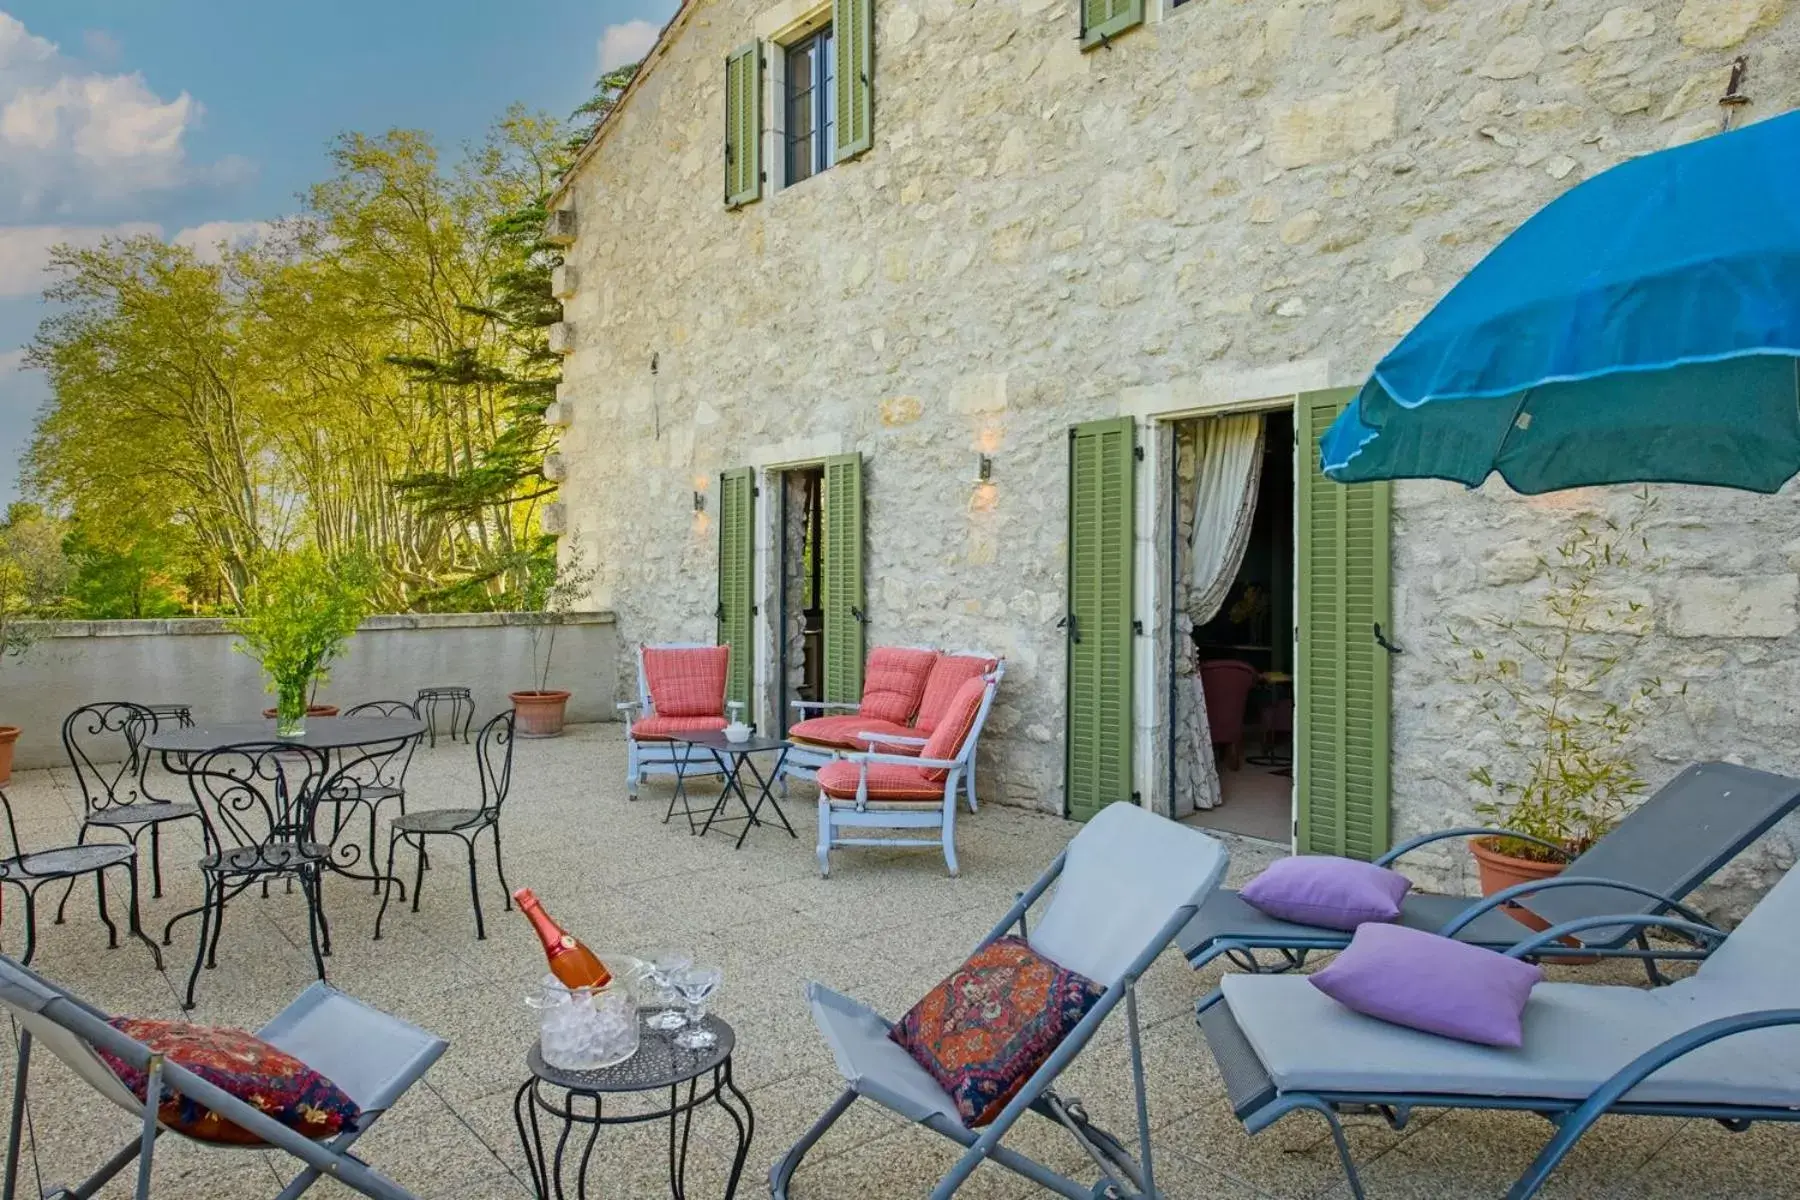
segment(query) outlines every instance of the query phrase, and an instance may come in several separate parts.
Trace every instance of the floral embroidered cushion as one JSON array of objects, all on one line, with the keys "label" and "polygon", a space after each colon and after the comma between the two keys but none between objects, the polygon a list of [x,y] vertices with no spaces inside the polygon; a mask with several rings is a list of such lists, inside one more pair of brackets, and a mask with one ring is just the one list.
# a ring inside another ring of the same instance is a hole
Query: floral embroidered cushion
[{"label": "floral embroidered cushion", "polygon": [[989,1124],[1105,993],[1101,985],[1040,956],[1024,940],[1008,935],[984,947],[920,1001],[890,1032],[891,1039],[901,1046],[945,1089],[966,1124],[973,1127]]},{"label": "floral embroidered cushion", "polygon": [[[170,1020],[118,1017],[109,1022],[116,1029],[306,1137],[317,1140],[333,1137],[362,1118],[360,1108],[329,1080],[294,1057],[241,1030],[203,1026]],[[255,1146],[263,1140],[203,1106],[165,1088],[157,1117],[165,1127],[201,1141]],[[142,1099],[146,1094],[147,1074],[102,1049],[99,1056],[132,1093]]]}]

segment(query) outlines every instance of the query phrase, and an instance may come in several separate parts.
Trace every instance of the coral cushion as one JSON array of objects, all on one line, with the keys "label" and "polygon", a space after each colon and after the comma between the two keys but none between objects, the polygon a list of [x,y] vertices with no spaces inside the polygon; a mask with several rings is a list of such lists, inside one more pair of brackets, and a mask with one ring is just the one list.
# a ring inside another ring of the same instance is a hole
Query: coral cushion
[{"label": "coral cushion", "polygon": [[[855,714],[841,714],[807,719],[791,726],[788,732],[788,739],[835,749],[865,750],[869,744],[856,735],[862,733],[889,734],[910,737],[915,735],[909,727],[892,722],[879,720]],[[889,747],[884,744],[883,749],[906,752],[897,747]]]},{"label": "coral cushion", "polygon": [[[943,714],[943,718],[918,754],[923,758],[945,760],[954,759],[961,751],[965,741],[975,724],[987,686],[985,678],[977,677],[964,681]],[[925,771],[928,777],[941,782],[948,776],[948,768],[932,768]]]},{"label": "coral cushion", "polygon": [[723,731],[728,722],[723,716],[671,717],[659,714],[639,719],[631,725],[631,734],[637,740],[665,740],[674,735]]},{"label": "coral cushion", "polygon": [[724,716],[725,694],[730,651],[728,646],[693,648],[643,648],[643,662],[646,681],[656,715],[666,717],[697,717]]},{"label": "coral cushion", "polygon": [[[934,781],[921,768],[897,764],[873,763],[868,766],[868,798],[882,800],[915,800],[927,802],[942,802],[944,790],[942,780]],[[862,764],[842,759],[821,766],[816,773],[816,784],[825,795],[840,799],[853,799],[856,795]]]},{"label": "coral cushion", "polygon": [[859,714],[866,717],[903,724],[910,722],[919,708],[927,679],[939,655],[932,650],[885,647],[873,650],[868,659]]},{"label": "coral cushion", "polygon": [[1488,949],[1405,926],[1370,923],[1359,927],[1351,942],[1328,966],[1308,977],[1314,987],[1353,1010],[1376,1019],[1467,1042],[1509,1048],[1522,1045],[1522,1015],[1535,984],[1543,979],[1542,968]]},{"label": "coral cushion", "polygon": [[[330,1139],[361,1120],[360,1108],[334,1084],[294,1057],[241,1030],[202,1026],[170,1020],[120,1017],[108,1022],[116,1029],[307,1138]],[[164,1126],[200,1141],[259,1146],[263,1140],[203,1106],[165,1088],[157,1117]],[[147,1075],[106,1050],[99,1050],[100,1058],[140,1101],[146,1094]]]},{"label": "coral cushion", "polygon": [[1240,897],[1248,904],[1278,919],[1337,930],[1354,930],[1366,922],[1390,922],[1397,919],[1411,881],[1395,871],[1356,860],[1324,855],[1301,855],[1277,860],[1240,890]]},{"label": "coral cushion", "polygon": [[1002,937],[980,950],[908,1012],[890,1032],[890,1038],[902,1047],[944,1088],[967,1126],[989,1124],[1104,994],[1102,986],[1043,957],[1018,937]]},{"label": "coral cushion", "polygon": [[991,673],[999,663],[995,659],[966,655],[942,655],[937,660],[926,683],[925,690],[919,706],[915,726],[920,736],[928,736],[934,732],[953,698],[966,680]]}]

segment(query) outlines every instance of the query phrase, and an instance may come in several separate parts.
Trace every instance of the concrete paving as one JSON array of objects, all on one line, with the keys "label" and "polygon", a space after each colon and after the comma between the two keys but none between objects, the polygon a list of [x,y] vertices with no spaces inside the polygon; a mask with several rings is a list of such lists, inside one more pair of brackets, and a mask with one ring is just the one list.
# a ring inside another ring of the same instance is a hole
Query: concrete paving
[{"label": "concrete paving", "polygon": [[[1077,829],[1056,818],[990,805],[958,821],[961,878],[950,880],[933,851],[841,850],[828,881],[816,875],[810,790],[799,786],[786,808],[799,836],[756,828],[739,851],[718,831],[703,840],[662,821],[670,790],[654,782],[635,805],[625,799],[620,728],[576,726],[562,739],[520,742],[504,824],[509,882],[534,888],[557,918],[602,953],[678,946],[725,969],[716,1009],[738,1032],[735,1075],[755,1109],[755,1136],[739,1196],[766,1195],[768,1167],[836,1096],[841,1086],[801,1001],[802,983],[815,978],[896,1016],[950,970]],[[360,1147],[367,1160],[421,1197],[497,1200],[531,1195],[512,1113],[534,1027],[522,999],[544,972],[540,949],[521,917],[506,912],[485,845],[479,869],[489,937],[476,941],[465,868],[449,845],[439,849],[417,914],[395,903],[379,943],[370,940],[378,902],[366,885],[332,879],[325,892],[336,947],[328,967],[332,984],[446,1036],[450,1052]],[[1215,984],[1219,969],[1196,974],[1172,951],[1147,975],[1141,994],[1158,1183],[1170,1198],[1347,1197],[1323,1123],[1303,1114],[1252,1140],[1231,1117],[1217,1073],[1193,1025],[1191,1003]],[[1697,1120],[1609,1120],[1583,1142],[1544,1195],[1615,1200],[1800,1197],[1800,1129],[1765,1126],[1739,1136]],[[1372,1200],[1500,1197],[1550,1133],[1541,1119],[1490,1114],[1423,1115],[1404,1135],[1359,1118],[1350,1133]],[[202,973],[193,1020],[255,1029],[312,979],[301,900],[279,890],[233,903],[214,969]],[[42,915],[36,967],[112,1013],[176,1017],[198,930],[192,921],[179,925],[162,974],[133,940],[108,951],[90,886],[79,887],[62,927]],[[947,1142],[861,1103],[821,1142],[795,1180],[795,1199],[922,1197],[955,1159]],[[30,1094],[35,1154],[26,1154],[24,1192],[73,1179],[132,1134],[132,1122],[41,1055]],[[231,1199],[273,1196],[290,1168],[262,1152],[209,1150],[167,1137],[156,1152],[156,1196]],[[605,1131],[591,1163],[588,1195],[610,1199],[667,1196],[665,1126]],[[1128,1138],[1134,1126],[1121,1016],[1065,1077],[1064,1093],[1081,1097],[1097,1122]],[[29,848],[73,841],[80,800],[65,770],[18,772],[7,789]],[[410,809],[471,805],[476,792],[472,751],[443,741],[416,756],[408,782]],[[155,928],[199,898],[196,838],[164,839],[166,897],[145,903],[146,924]],[[723,1195],[732,1125],[720,1112],[697,1118],[688,1195]],[[1061,1130],[1030,1117],[1010,1143],[1068,1171],[1081,1163]],[[989,1165],[960,1194],[998,1200],[1049,1194]],[[1234,842],[1232,878],[1243,880],[1270,860],[1267,844]],[[15,891],[8,890],[0,938],[9,954],[23,949]],[[11,1050],[0,1096],[10,1103]],[[312,1196],[352,1194],[325,1182]]]}]

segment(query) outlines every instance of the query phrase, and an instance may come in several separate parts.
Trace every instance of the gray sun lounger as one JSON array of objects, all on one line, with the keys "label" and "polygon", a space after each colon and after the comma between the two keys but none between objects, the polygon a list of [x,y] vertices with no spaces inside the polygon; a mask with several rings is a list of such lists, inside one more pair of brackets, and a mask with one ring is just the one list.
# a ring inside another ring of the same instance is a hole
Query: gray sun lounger
[{"label": "gray sun lounger", "polygon": [[[1043,957],[1106,986],[1105,994],[985,1128],[969,1128],[935,1079],[887,1036],[892,1025],[871,1009],[815,983],[806,989],[815,1022],[830,1047],[848,1087],[813,1127],[775,1163],[769,1178],[773,1200],[786,1200],[790,1180],[806,1154],[855,1101],[865,1098],[956,1142],[966,1151],[930,1194],[934,1200],[948,1200],[983,1161],[991,1161],[1062,1197],[1154,1198],[1162,1195],[1155,1186],[1135,984],[1223,875],[1228,854],[1217,840],[1126,803],[1114,803],[1093,818],[980,944],[984,946],[1016,930]],[[1091,1124],[1077,1101],[1061,1099],[1051,1087],[1121,1001],[1125,1005],[1138,1128],[1136,1157],[1115,1137]],[[1103,1174],[1097,1184],[1081,1183],[1003,1144],[1001,1139],[1028,1110],[1063,1127]],[[1038,918],[1027,926],[1026,914],[1054,883],[1057,888]]]},{"label": "gray sun lounger", "polygon": [[[1525,884],[1482,900],[1415,892],[1406,897],[1399,923],[1504,951],[1533,932],[1502,909],[1506,903],[1528,897],[1528,907],[1550,925],[1601,915],[1671,913],[1696,922],[1701,919],[1679,902],[1800,804],[1800,780],[1728,763],[1699,763],[1684,769],[1553,879]],[[1343,949],[1351,934],[1279,920],[1251,907],[1233,890],[1215,890],[1176,941],[1196,970],[1222,955],[1252,973],[1272,969],[1257,959],[1255,951],[1278,951],[1277,972],[1300,966],[1310,953]],[[1583,956],[1642,958],[1653,982],[1661,982],[1655,962],[1697,957],[1698,951],[1650,948],[1641,929],[1616,924],[1586,927],[1567,941],[1545,945],[1536,957]],[[1457,829],[1428,834],[1403,843],[1376,861],[1386,867],[1424,845],[1488,833],[1519,837],[1505,830]]]},{"label": "gray sun lounger", "polygon": [[[1354,1195],[1364,1195],[1337,1116],[1342,1110],[1376,1108],[1398,1129],[1418,1107],[1500,1109],[1538,1113],[1555,1125],[1549,1141],[1509,1192],[1509,1200],[1530,1198],[1600,1115],[1682,1116],[1719,1121],[1735,1131],[1758,1121],[1800,1122],[1800,939],[1800,868],[1785,877],[1691,977],[1659,988],[1545,982],[1536,986],[1525,1009],[1523,1046],[1515,1050],[1469,1044],[1396,1026],[1354,1012],[1322,994],[1304,976],[1230,975],[1223,982],[1224,1002],[1202,1011],[1199,1023],[1222,1073],[1234,1112],[1252,1134],[1296,1110],[1319,1111],[1328,1122]],[[1528,938],[1509,952],[1525,958],[1553,939],[1615,922],[1676,929],[1706,941],[1715,933],[1673,916],[1610,913],[1572,921]]]},{"label": "gray sun lounger", "polygon": [[400,1019],[370,1007],[320,982],[309,987],[256,1035],[329,1078],[363,1110],[360,1122],[327,1141],[311,1141],[171,1061],[152,1063],[149,1049],[109,1025],[107,1015],[8,957],[0,956],[0,1007],[18,1024],[18,1052],[3,1186],[4,1200],[13,1200],[17,1187],[32,1048],[47,1048],[91,1088],[141,1121],[141,1133],[75,1187],[48,1191],[46,1196],[91,1197],[135,1160],[139,1164],[134,1198],[148,1200],[154,1142],[165,1131],[154,1117],[158,1106],[138,1100],[95,1053],[100,1047],[148,1072],[151,1091],[174,1090],[263,1139],[265,1146],[220,1148],[282,1151],[305,1164],[276,1200],[295,1200],[325,1174],[357,1192],[382,1200],[418,1199],[350,1153],[351,1147],[447,1050],[447,1042]]}]

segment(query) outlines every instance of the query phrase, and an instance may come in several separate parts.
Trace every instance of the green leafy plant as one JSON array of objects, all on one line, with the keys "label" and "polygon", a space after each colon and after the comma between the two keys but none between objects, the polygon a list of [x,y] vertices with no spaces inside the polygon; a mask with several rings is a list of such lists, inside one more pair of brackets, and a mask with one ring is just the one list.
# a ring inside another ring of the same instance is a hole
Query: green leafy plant
[{"label": "green leafy plant", "polygon": [[65,593],[75,567],[61,550],[62,525],[33,503],[14,502],[0,521],[0,662],[23,655],[36,640],[36,621],[61,617],[66,604]]},{"label": "green leafy plant", "polygon": [[578,534],[569,539],[568,551],[559,561],[553,556],[534,564],[529,580],[521,596],[521,611],[536,614],[538,618],[529,625],[532,653],[532,679],[536,692],[548,692],[557,629],[585,596],[597,572],[586,566]]},{"label": "green leafy plant", "polygon": [[328,679],[330,664],[338,657],[367,611],[374,573],[368,562],[352,556],[329,562],[313,549],[283,554],[269,561],[248,585],[242,611],[226,623],[240,639],[233,648],[258,659],[267,678],[268,690],[276,695],[278,713],[283,720],[302,715],[317,687]]},{"label": "green leafy plant", "polygon": [[1557,852],[1521,839],[1495,839],[1493,849],[1514,857],[1543,862],[1569,862],[1607,832],[1648,788],[1632,754],[1635,737],[1686,688],[1671,692],[1659,677],[1630,678],[1629,653],[1650,627],[1647,607],[1618,584],[1660,570],[1644,532],[1657,504],[1648,491],[1640,491],[1627,518],[1583,521],[1538,561],[1549,587],[1510,616],[1483,620],[1478,635],[1450,634],[1461,658],[1452,665],[1452,678],[1473,690],[1479,711],[1493,724],[1504,752],[1495,764],[1471,771],[1470,779],[1489,793],[1475,810],[1492,824],[1543,839],[1561,848]]}]

